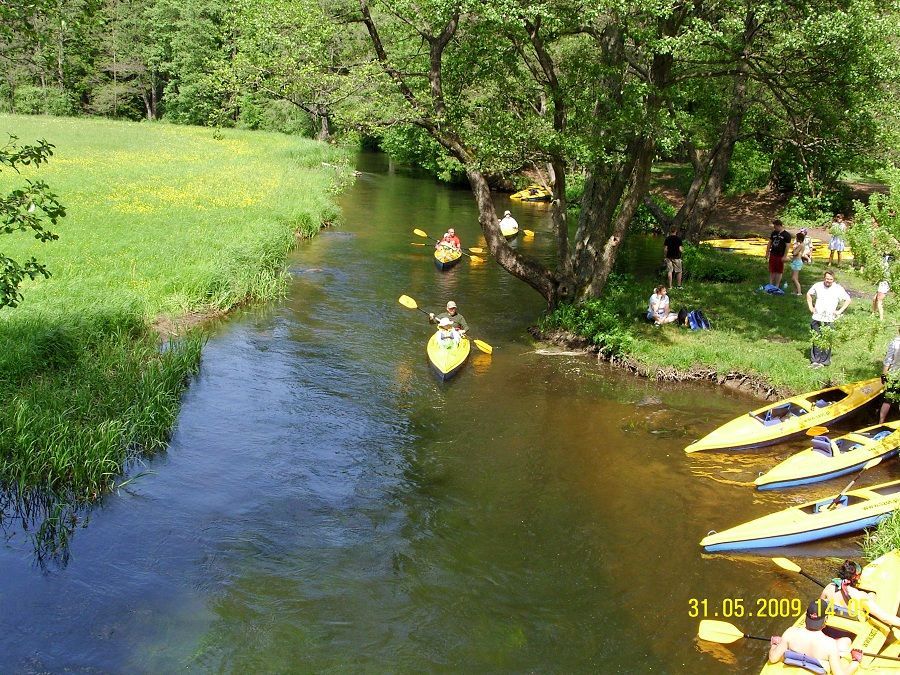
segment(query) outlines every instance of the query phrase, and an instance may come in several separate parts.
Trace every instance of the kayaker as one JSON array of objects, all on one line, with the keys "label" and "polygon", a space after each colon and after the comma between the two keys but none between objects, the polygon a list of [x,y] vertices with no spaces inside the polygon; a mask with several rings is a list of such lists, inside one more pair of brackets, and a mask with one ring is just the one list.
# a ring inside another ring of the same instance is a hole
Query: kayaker
[{"label": "kayaker", "polygon": [[[808,308],[812,315],[810,327],[814,333],[819,334],[823,326],[830,327],[833,322],[845,312],[851,301],[849,294],[841,285],[835,282],[834,273],[830,270],[825,270],[823,277],[823,281],[813,284],[806,294]],[[832,349],[813,344],[811,350],[811,359],[810,367],[817,368],[830,365]]]},{"label": "kayaker", "polygon": [[879,423],[883,424],[886,420],[892,404],[900,405],[900,335],[897,335],[888,346],[883,365],[882,380],[885,385],[884,401],[881,407],[879,419]]},{"label": "kayaker", "polygon": [[446,318],[450,320],[455,328],[462,336],[468,331],[468,325],[466,319],[457,310],[457,305],[454,300],[449,300],[446,306],[446,312],[436,315],[433,313],[428,314],[430,323],[439,323],[441,319]]},{"label": "kayaker", "polygon": [[846,612],[852,615],[859,612],[870,615],[887,625],[893,627],[900,627],[900,617],[891,614],[879,605],[872,595],[856,587],[860,580],[862,569],[859,564],[851,560],[845,560],[839,569],[837,577],[824,587],[820,597],[826,602],[830,612],[842,614]]},{"label": "kayaker", "polygon": [[456,234],[454,228],[450,228],[447,233],[448,237],[447,241],[448,241],[455,250],[461,250],[461,242],[459,238]]},{"label": "kayaker", "polygon": [[435,249],[453,249],[453,244],[450,238],[450,234],[449,231],[444,233],[441,239],[435,244]]},{"label": "kayaker", "polygon": [[519,226],[516,220],[511,216],[511,212],[509,210],[505,210],[503,218],[499,222],[499,228],[504,229],[518,231]]},{"label": "kayaker", "polygon": [[849,665],[845,665],[840,656],[841,650],[846,651],[851,644],[849,638],[843,638],[836,640],[822,632],[826,619],[825,602],[820,599],[814,599],[808,606],[805,619],[805,626],[790,626],[782,636],[772,636],[768,658],[769,663],[783,662],[788,665],[797,665],[813,672],[829,672],[833,675],[849,675],[856,672],[863,655],[862,650],[854,649],[850,652],[852,661]]},{"label": "kayaker", "polygon": [[461,337],[460,333],[454,328],[453,323],[450,319],[445,317],[440,319],[438,323],[438,337],[440,346],[447,349],[458,347]]}]

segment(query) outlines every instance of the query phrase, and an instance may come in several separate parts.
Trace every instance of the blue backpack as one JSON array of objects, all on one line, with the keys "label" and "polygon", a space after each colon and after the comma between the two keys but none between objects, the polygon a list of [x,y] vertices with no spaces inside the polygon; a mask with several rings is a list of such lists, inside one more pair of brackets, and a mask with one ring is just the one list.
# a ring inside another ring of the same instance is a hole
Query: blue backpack
[{"label": "blue backpack", "polygon": [[687,316],[687,322],[691,330],[702,330],[711,328],[710,324],[701,310],[696,309],[689,312]]}]

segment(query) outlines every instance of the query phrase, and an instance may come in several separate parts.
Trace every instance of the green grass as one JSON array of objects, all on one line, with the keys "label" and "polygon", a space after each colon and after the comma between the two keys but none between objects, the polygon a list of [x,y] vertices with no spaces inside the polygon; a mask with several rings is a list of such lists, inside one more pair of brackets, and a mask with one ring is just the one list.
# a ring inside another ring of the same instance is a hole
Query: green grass
[{"label": "green grass", "polygon": [[[810,316],[804,297],[769,295],[756,290],[769,279],[764,259],[711,250],[704,252],[705,267],[735,270],[746,277],[742,282],[721,283],[692,279],[690,267],[686,265],[685,289],[668,291],[672,310],[702,308],[713,325],[712,331],[694,331],[672,324],[657,328],[643,321],[647,300],[656,284],[666,281],[663,277],[646,278],[620,277],[614,282],[618,287],[595,310],[586,312],[580,321],[561,321],[569,310],[563,309],[543,322],[545,328],[561,327],[591,339],[596,344],[604,344],[609,312],[618,316],[617,330],[612,337],[615,345],[626,345],[620,352],[641,364],[652,374],[673,368],[685,373],[694,369],[712,370],[721,375],[733,372],[749,375],[785,394],[812,390],[832,383],[843,383],[877,376],[887,343],[897,331],[889,315],[883,325],[871,314],[871,298],[874,292],[868,283],[847,270],[838,270],[838,282],[863,297],[854,298],[845,317],[838,322],[837,338],[830,367],[814,370],[809,368]],[[816,281],[820,280],[825,266],[818,261],[802,269],[800,278],[804,293]],[[896,305],[894,300],[886,306],[886,314],[896,316]]]},{"label": "green grass", "polygon": [[60,240],[43,244],[22,234],[0,235],[3,253],[22,260],[33,255],[47,265],[53,277],[24,284],[25,299],[18,308],[0,309],[0,480],[22,492],[40,488],[88,500],[109,487],[131,454],[163,447],[176,418],[180,393],[199,362],[201,337],[194,335],[163,351],[151,326],[158,318],[224,311],[246,301],[271,299],[284,289],[284,259],[299,233],[309,236],[338,215],[331,197],[346,175],[322,163],[341,163],[345,153],[327,145],[278,134],[66,118],[0,116],[0,128],[26,142],[45,137],[57,150],[47,166],[0,174],[0,195],[27,178],[46,180],[68,210],[67,217],[55,228]]},{"label": "green grass", "polygon": [[880,523],[876,530],[867,532],[863,542],[863,551],[866,558],[870,561],[895,549],[900,548],[900,511],[895,511],[892,515]]}]

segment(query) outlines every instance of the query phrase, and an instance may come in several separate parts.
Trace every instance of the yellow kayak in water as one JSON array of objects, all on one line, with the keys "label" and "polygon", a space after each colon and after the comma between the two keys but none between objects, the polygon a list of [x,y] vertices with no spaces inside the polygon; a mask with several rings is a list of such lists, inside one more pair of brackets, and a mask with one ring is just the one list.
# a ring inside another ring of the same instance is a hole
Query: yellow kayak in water
[{"label": "yellow kayak in water", "polygon": [[791,456],[763,475],[756,478],[755,484],[759,490],[779,489],[814,483],[860,471],[870,461],[876,458],[888,459],[900,453],[900,420],[867,427],[833,439],[826,436],[815,436],[811,447]]},{"label": "yellow kayak in water", "polygon": [[501,233],[507,240],[515,238],[519,234],[519,230],[517,227],[513,227],[501,226]]},{"label": "yellow kayak in water", "polygon": [[458,263],[462,256],[462,252],[459,250],[452,249],[441,247],[443,248],[436,249],[434,253],[435,264],[438,269],[442,271],[450,268]]},{"label": "yellow kayak in water", "polygon": [[706,450],[730,449],[734,450],[755,448],[775,444],[804,433],[810,428],[836,422],[856,412],[881,394],[884,386],[879,378],[866,380],[811,392],[772,403],[728,422],[685,448],[685,452],[690,453]]},{"label": "yellow kayak in water", "polygon": [[[900,640],[891,635],[891,631],[876,619],[864,615],[841,616],[840,607],[838,612],[828,614],[823,632],[833,638],[849,637],[852,643],[851,648],[861,650],[869,654],[881,654],[887,656],[900,656]],[[900,550],[895,549],[871,562],[863,568],[859,586],[875,593],[875,599],[880,606],[894,612],[900,603]],[[857,672],[863,674],[886,675],[890,673],[900,673],[900,662],[864,655]],[[767,664],[761,669],[761,675],[786,674],[796,675],[809,674],[809,670],[783,663]],[[804,626],[805,612],[795,621],[794,626]],[[845,657],[845,665],[849,665],[850,657],[848,653]]]},{"label": "yellow kayak in water", "polygon": [[539,185],[534,184],[528,186],[522,190],[509,196],[511,200],[520,201],[550,201],[552,194],[546,189]]},{"label": "yellow kayak in water", "polygon": [[433,333],[427,344],[426,349],[429,361],[439,378],[443,381],[451,378],[459,371],[465,362],[470,352],[470,341],[463,336],[457,347],[447,348],[441,345],[437,333]]},{"label": "yellow kayak in water", "polygon": [[[854,533],[876,525],[900,507],[900,480],[869,487],[858,489],[770,514],[720,532],[713,531],[699,543],[709,552],[781,547]],[[834,499],[839,496],[838,502],[833,506]]]}]

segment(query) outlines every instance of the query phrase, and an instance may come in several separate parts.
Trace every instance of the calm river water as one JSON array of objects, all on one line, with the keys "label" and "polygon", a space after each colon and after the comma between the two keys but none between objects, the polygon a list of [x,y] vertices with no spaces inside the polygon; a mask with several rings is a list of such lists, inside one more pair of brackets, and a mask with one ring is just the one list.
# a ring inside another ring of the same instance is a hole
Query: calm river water
[{"label": "calm river water", "polygon": [[[215,329],[204,352],[200,376],[190,385],[169,451],[146,462],[146,474],[103,501],[71,536],[67,563],[37,564],[30,536],[8,518],[0,559],[0,672],[43,672],[292,672],[756,672],[766,647],[746,640],[727,647],[698,643],[688,599],[707,599],[710,614],[727,598],[742,598],[751,612],[760,598],[809,597],[816,589],[809,581],[783,573],[763,556],[704,556],[697,543],[707,532],[840,488],[757,494],[746,484],[787,450],[684,456],[686,443],[755,404],[748,398],[706,386],[669,386],[625,376],[584,356],[545,352],[526,335],[543,307],[538,295],[491,264],[463,263],[447,273],[437,273],[427,248],[410,246],[414,226],[436,235],[454,225],[467,246],[479,240],[471,194],[394,170],[379,155],[362,155],[358,183],[341,198],[346,223],[301,246],[290,259],[291,287],[285,301],[239,313]],[[435,310],[453,297],[479,337],[496,347],[491,358],[477,353],[454,380],[442,385],[429,372],[423,348],[429,332],[423,316],[396,303],[402,293]],[[517,205],[513,214],[538,236],[515,244],[543,257],[552,251],[547,214],[540,205]],[[792,550],[790,556],[845,555],[856,551],[852,539]],[[780,632],[788,620],[746,616],[732,621],[749,633]],[[658,265],[658,241],[646,256],[636,245],[629,264]],[[814,572],[829,577],[829,564],[819,559],[804,562]]]}]

